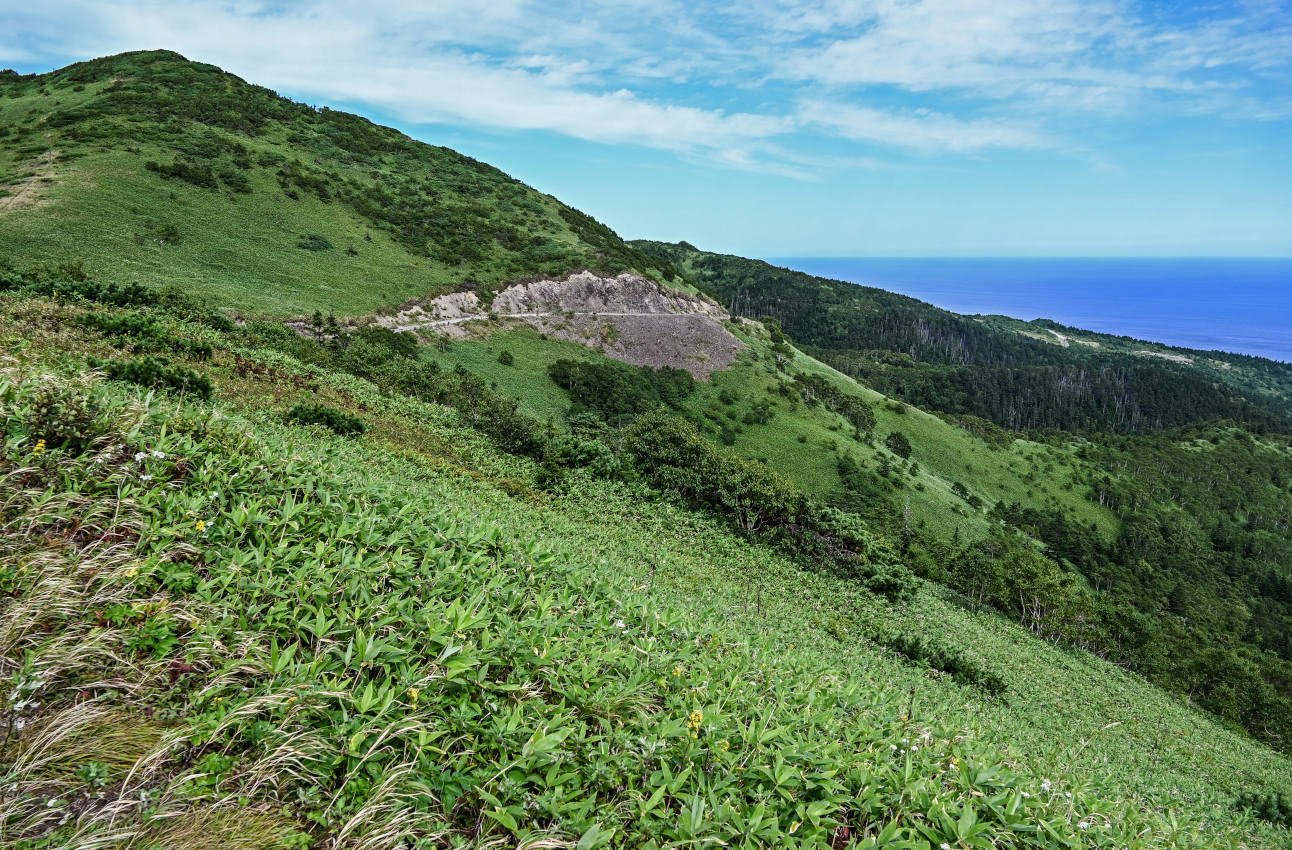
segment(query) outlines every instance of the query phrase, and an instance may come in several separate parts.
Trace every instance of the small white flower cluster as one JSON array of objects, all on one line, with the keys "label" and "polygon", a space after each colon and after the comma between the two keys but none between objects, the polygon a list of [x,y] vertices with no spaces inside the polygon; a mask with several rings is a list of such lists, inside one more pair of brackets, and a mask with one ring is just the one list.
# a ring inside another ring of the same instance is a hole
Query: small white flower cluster
[{"label": "small white flower cluster", "polygon": [[[36,696],[46,683],[47,673],[43,671],[35,671],[29,676],[18,681],[12,691],[7,695],[6,700],[9,705],[9,710],[16,715],[28,710],[33,710],[40,707],[42,703],[37,700]],[[13,728],[17,731],[21,731],[26,725],[26,718],[16,717],[13,721]]]},{"label": "small white flower cluster", "polygon": [[[133,457],[136,462],[143,462],[150,458],[157,459],[165,459],[166,453],[159,450],[154,450],[149,452],[141,451],[135,453]],[[144,473],[139,476],[140,481],[147,482],[153,480],[153,475]]]}]

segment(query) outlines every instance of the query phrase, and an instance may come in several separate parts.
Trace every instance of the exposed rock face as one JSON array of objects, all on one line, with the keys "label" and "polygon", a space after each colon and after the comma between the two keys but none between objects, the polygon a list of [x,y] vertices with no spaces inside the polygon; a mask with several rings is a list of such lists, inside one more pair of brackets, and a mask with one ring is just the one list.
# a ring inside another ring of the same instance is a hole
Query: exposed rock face
[{"label": "exposed rock face", "polygon": [[640,276],[626,273],[607,279],[584,270],[562,281],[542,280],[515,284],[496,294],[492,308],[493,312],[503,314],[530,312],[548,312],[657,314],[661,313],[705,315],[719,320],[727,317],[725,312],[715,304],[681,292],[662,290],[653,280]]},{"label": "exposed rock face", "polygon": [[473,320],[499,318],[511,322],[522,321],[555,338],[582,343],[630,364],[656,367],[665,365],[685,369],[700,380],[728,366],[746,346],[721,325],[729,315],[713,302],[685,293],[664,289],[648,278],[627,273],[605,278],[584,270],[563,280],[542,279],[514,284],[497,293],[488,311],[473,293],[451,293],[408,307],[393,316],[378,318],[379,323],[401,330],[420,331],[465,338],[501,325],[478,326]]}]

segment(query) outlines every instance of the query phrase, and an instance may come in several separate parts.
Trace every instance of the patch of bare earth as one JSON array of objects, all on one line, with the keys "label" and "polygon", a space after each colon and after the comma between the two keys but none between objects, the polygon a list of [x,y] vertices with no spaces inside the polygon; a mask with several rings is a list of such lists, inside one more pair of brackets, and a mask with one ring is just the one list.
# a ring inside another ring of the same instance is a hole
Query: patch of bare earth
[{"label": "patch of bare earth", "polygon": [[730,365],[746,346],[722,326],[729,314],[711,301],[686,293],[664,289],[648,278],[628,273],[607,278],[584,270],[561,280],[543,279],[516,283],[498,292],[487,310],[474,293],[454,293],[407,305],[394,315],[377,317],[376,322],[396,330],[425,332],[461,338],[524,321],[549,337],[585,344],[621,361],[644,366],[669,366],[684,369],[700,380]]},{"label": "patch of bare earth", "polygon": [[52,149],[25,163],[21,166],[26,172],[14,183],[1,187],[9,193],[0,197],[0,215],[7,213],[36,207],[48,202],[42,195],[47,188],[54,184],[57,177],[56,163],[60,152]]},{"label": "patch of bare earth", "polygon": [[1194,360],[1190,357],[1183,355],[1147,350],[1136,350],[1134,353],[1138,355],[1156,357],[1178,363],[1193,365]]}]

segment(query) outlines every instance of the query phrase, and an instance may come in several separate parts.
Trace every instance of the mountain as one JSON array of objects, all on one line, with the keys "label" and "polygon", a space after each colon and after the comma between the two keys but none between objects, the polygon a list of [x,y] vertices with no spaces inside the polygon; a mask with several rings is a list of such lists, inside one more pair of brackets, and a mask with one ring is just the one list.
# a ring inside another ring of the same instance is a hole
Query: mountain
[{"label": "mountain", "polygon": [[93,261],[95,271],[117,279],[183,286],[235,311],[258,315],[305,315],[320,306],[350,316],[433,292],[470,288],[487,295],[496,285],[525,275],[559,273],[591,265],[611,272],[631,268],[666,278],[673,272],[665,263],[638,253],[602,224],[482,163],[445,148],[429,146],[344,112],[298,104],[208,65],[188,62],[173,52],[159,51],[108,57],[37,76],[7,74],[0,106],[0,141],[11,154],[0,166],[1,253],[16,261]]},{"label": "mountain", "polygon": [[[10,484],[0,505],[0,758],[10,793],[0,803],[0,836],[21,846],[655,846],[1287,846],[1292,589],[1292,444],[1281,418],[1279,373],[1260,363],[1229,361],[1228,383],[1100,341],[1130,400],[1110,406],[1098,381],[1065,408],[1037,394],[1038,422],[1020,423],[975,400],[1035,369],[1035,388],[1095,361],[1025,334],[1095,337],[1072,329],[960,317],[878,290],[863,291],[677,245],[623,242],[608,228],[482,164],[337,111],[310,108],[168,52],[115,56],[32,77],[0,73],[0,142],[7,192],[0,206],[0,474]],[[1146,392],[1130,364],[1195,395],[1174,406]],[[954,387],[963,405],[921,404]]]}]

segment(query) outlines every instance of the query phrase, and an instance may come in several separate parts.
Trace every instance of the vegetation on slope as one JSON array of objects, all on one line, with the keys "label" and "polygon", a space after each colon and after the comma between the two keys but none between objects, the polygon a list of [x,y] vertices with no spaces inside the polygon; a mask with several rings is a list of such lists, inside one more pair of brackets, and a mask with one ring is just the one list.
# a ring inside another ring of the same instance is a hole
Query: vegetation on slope
[{"label": "vegetation on slope", "polygon": [[[66,292],[60,299],[4,294],[0,338],[16,356],[2,366],[5,563],[0,652],[4,659],[6,796],[0,804],[4,840],[17,846],[247,844],[265,847],[526,844],[641,847],[720,842],[743,846],[1279,846],[1288,833],[1235,803],[1241,794],[1269,795],[1289,778],[1289,766],[1089,656],[1065,655],[990,615],[966,613],[926,590],[907,608],[890,607],[844,578],[803,573],[774,550],[737,539],[703,516],[656,501],[641,486],[577,478],[559,500],[542,494],[539,464],[497,451],[455,413],[259,348],[200,322],[149,306],[132,310],[168,327],[166,337],[210,343],[208,358],[176,353],[175,362],[210,376],[214,402],[81,375],[84,357],[129,358],[135,343],[70,321],[89,312]],[[309,397],[366,420],[359,438],[281,425],[282,410]],[[990,669],[1006,688],[1008,702],[894,657],[885,646],[963,669]],[[942,636],[933,652],[893,633]]]},{"label": "vegetation on slope", "polygon": [[9,156],[0,159],[0,187],[12,195],[21,187],[34,198],[0,214],[0,254],[25,262],[84,260],[105,278],[160,284],[183,283],[188,291],[214,297],[227,308],[253,314],[300,315],[318,308],[349,316],[439,292],[473,288],[487,298],[496,285],[529,275],[558,274],[586,266],[612,272],[630,269],[668,280],[676,276],[671,264],[633,249],[602,224],[474,159],[420,142],[347,113],[295,103],[208,65],[189,62],[171,52],[124,53],[39,75],[0,74],[0,145]]}]

